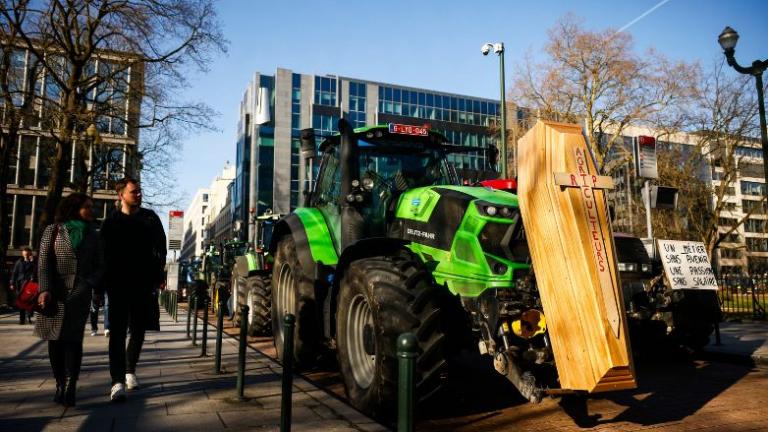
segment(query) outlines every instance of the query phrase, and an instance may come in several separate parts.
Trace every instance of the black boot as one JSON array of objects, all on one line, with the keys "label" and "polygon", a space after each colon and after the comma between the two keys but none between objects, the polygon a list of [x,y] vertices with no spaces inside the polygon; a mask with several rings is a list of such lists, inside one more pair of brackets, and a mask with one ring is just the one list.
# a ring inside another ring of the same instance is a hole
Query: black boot
[{"label": "black boot", "polygon": [[74,407],[76,402],[76,391],[77,379],[69,378],[68,377],[64,394],[64,406],[70,407]]},{"label": "black boot", "polygon": [[55,403],[62,404],[64,403],[66,383],[64,379],[57,379],[56,386],[56,392],[53,400]]}]

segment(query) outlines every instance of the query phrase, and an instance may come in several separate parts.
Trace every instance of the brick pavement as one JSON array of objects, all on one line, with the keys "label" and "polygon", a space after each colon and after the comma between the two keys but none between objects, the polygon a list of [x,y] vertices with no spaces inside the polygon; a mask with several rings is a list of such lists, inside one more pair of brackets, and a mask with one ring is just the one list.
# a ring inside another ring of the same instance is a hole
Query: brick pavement
[{"label": "brick pavement", "polygon": [[[222,364],[226,374],[218,375],[212,373],[215,338],[215,328],[209,328],[208,348],[209,358],[199,358],[200,348],[191,346],[191,342],[185,337],[185,322],[174,323],[164,312],[161,317],[161,332],[148,332],[137,373],[142,387],[128,393],[128,401],[115,404],[108,401],[110,385],[106,339],[102,333],[96,337],[85,336],[83,367],[78,387],[77,407],[67,409],[51,402],[55,387],[47,356],[47,344],[32,336],[32,326],[19,326],[16,314],[0,315],[0,431],[57,431],[70,430],[119,431],[150,430],[155,431],[278,430],[280,418],[281,366],[256,350],[249,349],[247,360],[246,391],[247,402],[234,402],[236,377],[237,345],[235,339],[224,336]],[[293,410],[293,431],[382,431],[387,429],[298,376],[294,379]]]}]

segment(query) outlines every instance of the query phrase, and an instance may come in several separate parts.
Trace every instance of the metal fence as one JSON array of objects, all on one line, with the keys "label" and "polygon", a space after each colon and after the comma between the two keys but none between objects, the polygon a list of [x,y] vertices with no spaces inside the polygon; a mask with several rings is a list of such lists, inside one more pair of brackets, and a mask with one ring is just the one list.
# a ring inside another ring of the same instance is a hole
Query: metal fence
[{"label": "metal fence", "polygon": [[720,289],[718,292],[722,313],[727,317],[749,317],[755,319],[766,319],[766,308],[768,305],[768,274],[763,274],[759,275],[727,275],[723,276],[718,279]]}]

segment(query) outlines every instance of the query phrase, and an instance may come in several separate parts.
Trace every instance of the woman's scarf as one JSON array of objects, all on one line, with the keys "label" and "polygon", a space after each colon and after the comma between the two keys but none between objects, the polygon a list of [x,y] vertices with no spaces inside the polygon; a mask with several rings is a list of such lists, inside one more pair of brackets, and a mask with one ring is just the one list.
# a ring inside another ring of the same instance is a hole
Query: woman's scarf
[{"label": "woman's scarf", "polygon": [[77,250],[82,242],[87,224],[86,222],[78,219],[72,219],[65,222],[64,225],[67,229],[69,236],[71,245],[73,250]]}]

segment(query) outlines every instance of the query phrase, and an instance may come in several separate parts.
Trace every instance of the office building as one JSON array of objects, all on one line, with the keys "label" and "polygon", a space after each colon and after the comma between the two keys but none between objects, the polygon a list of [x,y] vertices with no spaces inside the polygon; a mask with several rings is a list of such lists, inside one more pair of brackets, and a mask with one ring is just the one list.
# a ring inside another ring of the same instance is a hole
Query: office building
[{"label": "office building", "polygon": [[180,260],[189,260],[201,256],[210,242],[211,226],[217,218],[221,219],[222,215],[229,212],[229,192],[232,182],[235,177],[235,167],[227,162],[222,170],[221,174],[214,178],[209,187],[198,189],[184,215],[184,225],[185,229]]},{"label": "office building", "polygon": [[[141,91],[133,91],[143,80],[143,65],[127,66],[123,64],[117,72],[111,72],[109,81],[90,90],[89,107],[94,118],[92,124],[98,133],[89,135],[83,130],[77,130],[72,146],[71,165],[67,171],[68,181],[76,185],[83,177],[83,165],[91,179],[87,191],[93,198],[96,217],[99,222],[114,208],[117,195],[114,189],[115,182],[126,175],[139,177],[141,162],[137,148],[138,130],[134,127],[141,103]],[[36,230],[44,204],[51,172],[51,162],[56,151],[56,146],[46,125],[51,111],[49,104],[35,104],[36,118],[21,129],[18,142],[13,143],[13,155],[10,165],[10,180],[7,185],[8,225],[8,261],[13,261],[19,256],[22,248],[28,246],[37,249],[40,234]],[[10,75],[15,82],[19,104],[28,92],[26,88],[28,82],[22,78],[29,73],[33,63],[32,56],[27,50],[19,49],[12,52]],[[52,101],[61,95],[60,89],[46,73],[41,73],[40,79],[35,83],[34,95]],[[90,66],[93,73],[102,73],[125,59],[116,53],[105,53],[98,56]],[[81,158],[77,149],[86,146],[85,158]],[[67,195],[74,190],[66,186],[63,195]],[[0,110],[4,110],[4,104],[0,99]]]},{"label": "office building", "polygon": [[[236,175],[232,197],[232,219],[247,222],[250,216],[272,209],[275,213],[288,213],[300,204],[302,173],[299,164],[300,129],[313,128],[318,139],[336,132],[339,119],[343,117],[354,126],[394,123],[428,125],[433,130],[443,133],[453,145],[480,147],[489,150],[449,155],[462,178],[477,178],[494,169],[491,159],[498,139],[491,129],[500,123],[499,101],[434,90],[430,90],[332,75],[322,76],[296,73],[290,70],[280,68],[272,75],[256,73],[246,89],[240,108],[237,147]],[[512,108],[507,113],[517,113]],[[251,173],[256,173],[255,178],[250,178]]]}]

